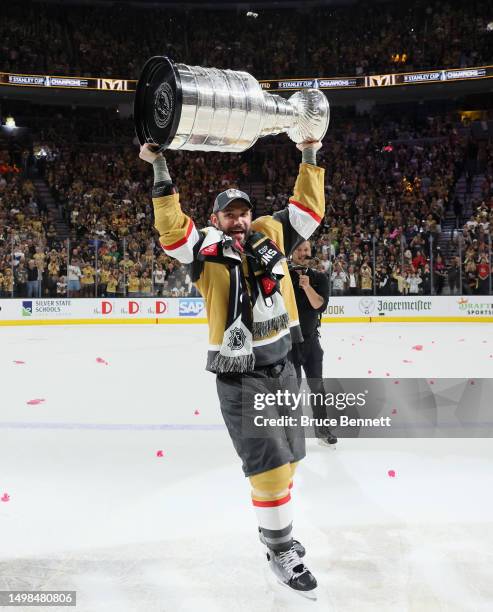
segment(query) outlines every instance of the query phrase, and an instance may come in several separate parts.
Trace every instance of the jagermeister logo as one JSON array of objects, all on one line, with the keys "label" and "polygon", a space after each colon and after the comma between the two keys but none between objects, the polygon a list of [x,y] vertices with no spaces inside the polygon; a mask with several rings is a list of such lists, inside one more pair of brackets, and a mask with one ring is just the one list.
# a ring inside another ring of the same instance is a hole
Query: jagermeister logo
[{"label": "jagermeister logo", "polygon": [[246,338],[244,331],[240,328],[235,328],[230,331],[228,346],[231,350],[241,350],[244,346]]},{"label": "jagermeister logo", "polygon": [[156,125],[160,128],[165,128],[170,122],[173,115],[174,103],[173,93],[171,87],[168,83],[162,83],[155,92],[154,105],[154,118]]}]

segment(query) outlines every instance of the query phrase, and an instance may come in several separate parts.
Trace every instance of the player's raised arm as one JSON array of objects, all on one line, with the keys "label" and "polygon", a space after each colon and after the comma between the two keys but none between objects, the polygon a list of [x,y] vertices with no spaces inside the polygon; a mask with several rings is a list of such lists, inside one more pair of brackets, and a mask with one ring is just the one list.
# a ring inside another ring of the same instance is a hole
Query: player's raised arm
[{"label": "player's raised arm", "polygon": [[193,248],[199,239],[199,234],[191,218],[186,215],[181,209],[178,192],[171,179],[165,159],[162,153],[154,153],[152,145],[146,143],[141,147],[139,157],[153,166],[154,174],[154,182],[152,195],[155,219],[155,227],[159,233],[161,245],[166,254],[184,263],[191,263],[193,259]]},{"label": "player's raised arm", "polygon": [[296,147],[302,151],[302,160],[292,196],[289,200],[288,206],[284,210],[273,213],[273,218],[280,222],[283,227],[284,246],[286,256],[290,255],[299,243],[308,239],[319,225],[325,214],[324,169],[316,165],[316,154],[323,144],[319,141],[299,143]]}]

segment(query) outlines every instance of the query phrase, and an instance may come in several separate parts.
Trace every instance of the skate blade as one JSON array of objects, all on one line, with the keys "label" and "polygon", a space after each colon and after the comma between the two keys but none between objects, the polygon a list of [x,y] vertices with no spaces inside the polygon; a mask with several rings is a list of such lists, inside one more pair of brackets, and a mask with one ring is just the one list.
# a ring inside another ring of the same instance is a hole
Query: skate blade
[{"label": "skate blade", "polygon": [[333,450],[336,450],[337,443],[332,444],[328,443],[325,439],[319,438],[318,440],[317,438],[318,445],[323,447],[330,448]]},{"label": "skate blade", "polygon": [[288,585],[277,578],[277,583],[284,587],[286,589],[290,591],[288,592],[294,593],[312,601],[317,601],[317,590],[316,588],[310,591],[300,591],[292,588]]}]

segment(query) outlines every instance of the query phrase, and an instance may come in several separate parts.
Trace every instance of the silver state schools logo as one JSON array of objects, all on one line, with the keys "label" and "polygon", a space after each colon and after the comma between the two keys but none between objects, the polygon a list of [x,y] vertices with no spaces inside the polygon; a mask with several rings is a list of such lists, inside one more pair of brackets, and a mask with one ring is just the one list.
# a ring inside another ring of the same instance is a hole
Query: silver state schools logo
[{"label": "silver state schools logo", "polygon": [[241,328],[235,328],[230,331],[230,335],[229,339],[228,346],[231,350],[240,350],[244,347],[245,339],[246,341],[246,336],[244,332]]},{"label": "silver state schools logo", "polygon": [[240,198],[242,197],[242,193],[239,190],[235,189],[228,189],[226,192],[228,198]]},{"label": "silver state schools logo", "polygon": [[359,308],[362,313],[366,315],[368,315],[372,313],[375,309],[375,301],[373,298],[369,297],[364,297],[360,299],[359,304]]},{"label": "silver state schools logo", "polygon": [[159,128],[165,128],[170,122],[173,115],[174,104],[173,93],[171,87],[168,83],[162,83],[156,91],[154,99],[154,120]]}]

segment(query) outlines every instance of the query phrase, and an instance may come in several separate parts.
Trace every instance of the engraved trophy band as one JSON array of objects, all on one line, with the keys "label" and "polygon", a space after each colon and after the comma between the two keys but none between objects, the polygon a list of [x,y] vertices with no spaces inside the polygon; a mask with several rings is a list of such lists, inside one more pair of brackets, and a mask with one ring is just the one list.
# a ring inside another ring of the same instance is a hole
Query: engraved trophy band
[{"label": "engraved trophy band", "polygon": [[327,131],[330,117],[329,103],[325,95],[317,89],[308,89],[297,92],[288,99],[264,92],[256,79],[247,72],[206,68],[176,63],[165,57],[155,56],[145,64],[137,85],[134,106],[134,118],[139,144],[150,143],[158,145],[160,150],[171,149],[230,152],[242,152],[254,145],[259,138],[286,132],[291,140],[297,143],[309,140],[321,140]]}]

